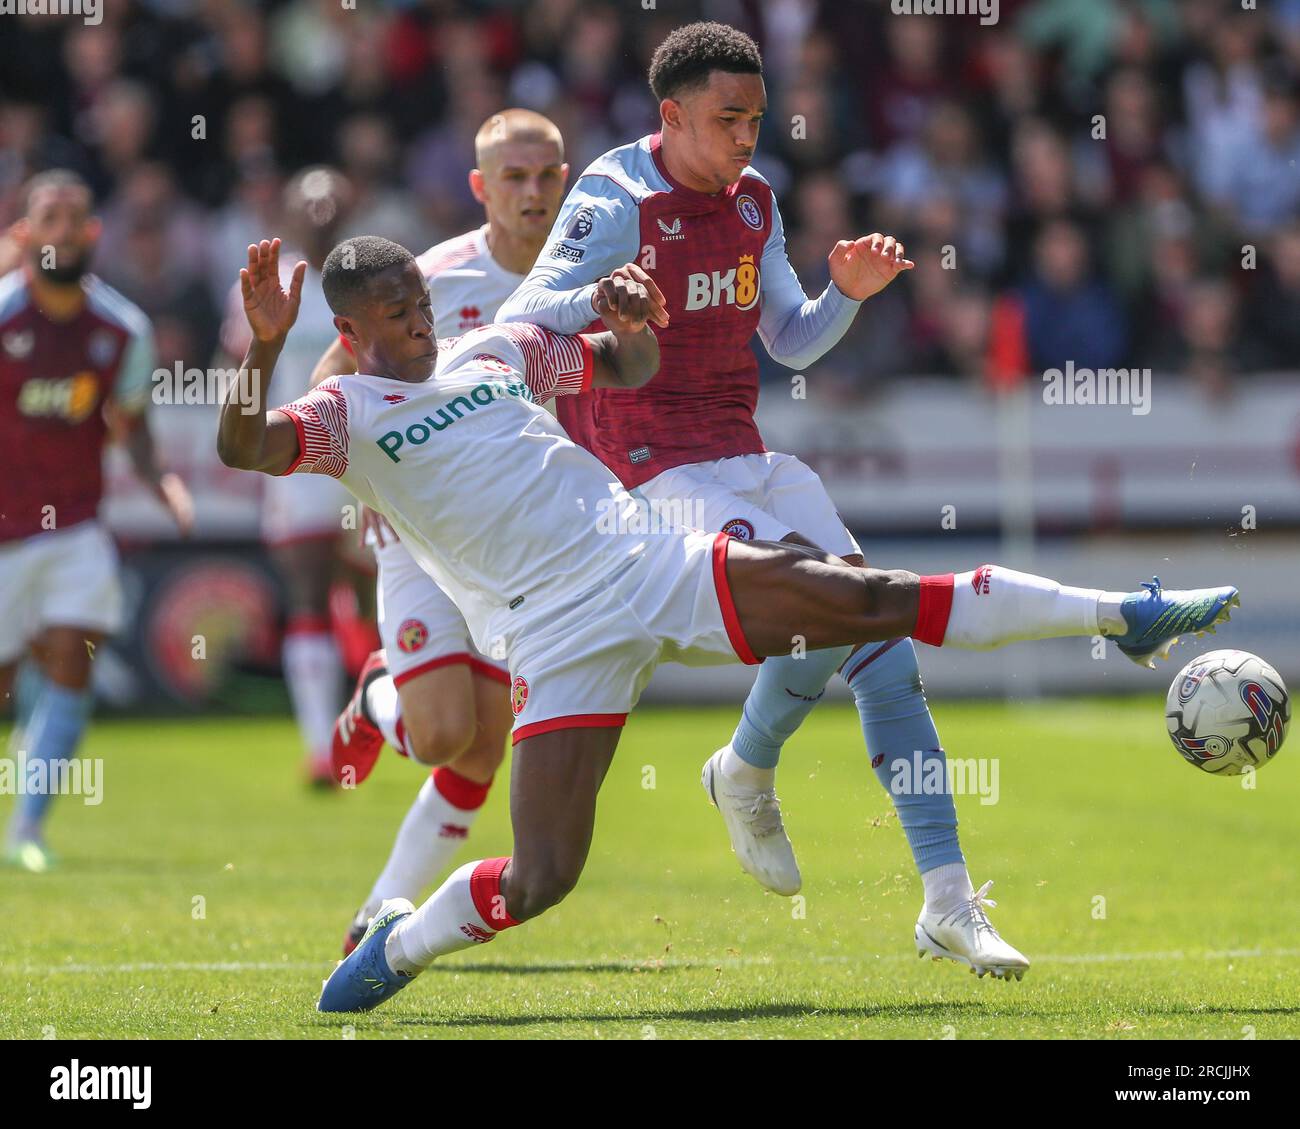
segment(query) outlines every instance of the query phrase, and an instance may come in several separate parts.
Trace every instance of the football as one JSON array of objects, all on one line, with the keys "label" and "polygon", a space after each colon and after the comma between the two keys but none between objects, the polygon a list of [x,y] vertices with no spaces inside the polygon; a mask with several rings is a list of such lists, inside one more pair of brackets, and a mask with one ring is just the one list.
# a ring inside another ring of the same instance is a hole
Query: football
[{"label": "football", "polygon": [[1284,742],[1290,719],[1289,696],[1280,674],[1260,657],[1241,650],[1218,650],[1201,655],[1186,665],[1173,680],[1167,696],[1166,718],[1168,731],[1176,749],[1190,764],[1212,774],[1234,776],[1270,762]]}]

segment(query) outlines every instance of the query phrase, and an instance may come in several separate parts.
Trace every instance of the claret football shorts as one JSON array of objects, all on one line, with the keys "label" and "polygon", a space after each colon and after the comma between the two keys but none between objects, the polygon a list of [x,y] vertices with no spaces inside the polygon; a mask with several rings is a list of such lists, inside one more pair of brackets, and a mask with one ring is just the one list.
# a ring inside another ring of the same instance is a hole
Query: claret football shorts
[{"label": "claret football shorts", "polygon": [[669,661],[698,666],[735,662],[758,663],[740,628],[726,575],[727,534],[697,532],[648,535],[646,549],[602,581],[560,606],[537,609],[508,636],[515,741],[558,729],[621,726],[659,663]]}]

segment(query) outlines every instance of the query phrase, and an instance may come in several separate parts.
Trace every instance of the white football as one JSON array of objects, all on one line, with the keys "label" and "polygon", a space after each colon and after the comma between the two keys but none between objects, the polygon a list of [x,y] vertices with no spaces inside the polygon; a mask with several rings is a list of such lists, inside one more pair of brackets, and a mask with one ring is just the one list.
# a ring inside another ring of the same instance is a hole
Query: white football
[{"label": "white football", "polygon": [[1176,749],[1190,763],[1208,773],[1231,776],[1268,764],[1283,744],[1290,721],[1289,695],[1281,677],[1270,664],[1250,653],[1238,650],[1218,650],[1201,655],[1187,664],[1174,679],[1167,695],[1166,718],[1168,731]]}]

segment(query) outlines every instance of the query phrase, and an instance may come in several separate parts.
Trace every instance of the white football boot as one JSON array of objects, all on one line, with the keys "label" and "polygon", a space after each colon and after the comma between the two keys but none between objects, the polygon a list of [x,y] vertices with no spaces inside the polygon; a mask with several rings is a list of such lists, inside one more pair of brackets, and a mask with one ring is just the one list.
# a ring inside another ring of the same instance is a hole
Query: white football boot
[{"label": "white football boot", "polygon": [[801,877],[791,844],[783,825],[779,803],[774,788],[762,789],[748,787],[729,778],[721,770],[722,756],[731,746],[724,746],[704,763],[702,774],[702,784],[711,801],[721,813],[729,834],[732,846],[743,870],[770,891],[787,897],[796,894],[801,886]]},{"label": "white football boot", "polygon": [[993,884],[990,880],[947,913],[929,912],[923,907],[915,927],[915,937],[919,957],[931,956],[933,960],[949,959],[969,965],[971,972],[982,978],[987,972],[1000,979],[1022,979],[1030,964],[1026,957],[1003,940],[988,919],[984,907],[994,907],[997,903],[984,897]]}]

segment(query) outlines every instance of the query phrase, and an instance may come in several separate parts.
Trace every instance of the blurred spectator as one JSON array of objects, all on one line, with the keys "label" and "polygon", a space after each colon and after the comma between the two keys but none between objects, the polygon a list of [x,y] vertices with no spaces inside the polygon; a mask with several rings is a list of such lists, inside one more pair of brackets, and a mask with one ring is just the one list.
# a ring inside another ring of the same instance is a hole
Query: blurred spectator
[{"label": "blurred spectator", "polygon": [[1237,137],[1226,153],[1224,166],[1212,177],[1207,189],[1209,198],[1224,207],[1247,235],[1266,234],[1295,216],[1300,200],[1300,115],[1295,80],[1287,75],[1276,75],[1267,87],[1260,119]]},{"label": "blurred spectator", "polygon": [[1035,275],[1021,290],[1030,365],[1036,370],[1063,369],[1069,361],[1077,368],[1124,367],[1126,342],[1123,313],[1108,286],[1091,275],[1087,240],[1080,226],[1060,219],[1046,225],[1034,243]]},{"label": "blurred spectator", "polygon": [[1300,365],[1300,224],[1293,221],[1274,237],[1257,284],[1249,298],[1247,323],[1264,354],[1262,361],[1267,366],[1279,369],[1292,369]]}]

